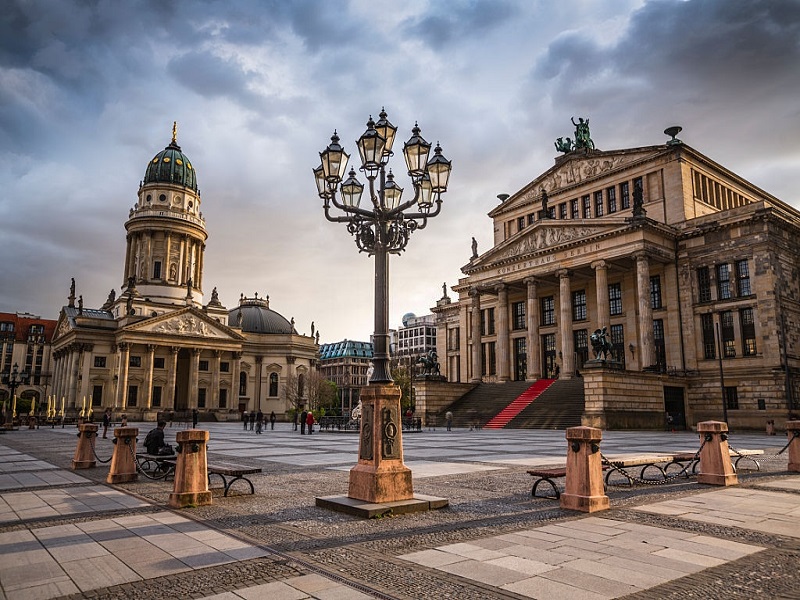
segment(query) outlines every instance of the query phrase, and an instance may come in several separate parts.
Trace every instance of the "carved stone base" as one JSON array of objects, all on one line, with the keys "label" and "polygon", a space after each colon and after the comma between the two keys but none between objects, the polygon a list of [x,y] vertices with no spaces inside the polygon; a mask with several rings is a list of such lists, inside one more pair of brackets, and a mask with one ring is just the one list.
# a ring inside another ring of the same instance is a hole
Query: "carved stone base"
[{"label": "carved stone base", "polygon": [[403,464],[402,434],[400,400],[401,394],[399,387],[392,385],[372,385],[362,390],[360,397],[362,404],[362,413],[358,464],[350,470],[348,497],[357,500],[373,503],[382,503],[409,500],[414,498],[411,471]]}]

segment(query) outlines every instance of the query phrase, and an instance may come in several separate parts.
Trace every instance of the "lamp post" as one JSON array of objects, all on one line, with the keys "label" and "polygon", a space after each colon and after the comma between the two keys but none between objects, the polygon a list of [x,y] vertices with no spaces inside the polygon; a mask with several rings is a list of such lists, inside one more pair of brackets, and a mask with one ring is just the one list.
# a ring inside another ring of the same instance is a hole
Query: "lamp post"
[{"label": "lamp post", "polygon": [[[374,369],[369,381],[370,385],[362,396],[362,423],[359,451],[359,463],[351,472],[349,497],[374,502],[401,500],[412,496],[410,472],[402,463],[402,443],[400,437],[400,416],[399,390],[392,382],[389,366],[388,337],[388,296],[389,254],[400,254],[406,247],[413,232],[426,226],[427,221],[440,213],[443,195],[447,190],[451,164],[443,155],[438,142],[430,159],[431,144],[425,141],[417,124],[413,127],[410,139],[403,145],[403,153],[414,192],[413,199],[402,201],[403,188],[398,185],[391,170],[387,171],[397,128],[388,121],[386,111],[382,110],[376,123],[370,116],[365,131],[357,141],[361,162],[359,169],[368,180],[369,206],[363,209],[360,204],[365,185],[358,181],[354,168],[347,171],[349,156],[340,144],[340,139],[335,130],[328,146],[320,153],[321,163],[314,171],[318,195],[322,199],[325,217],[328,221],[346,224],[348,232],[353,235],[359,251],[375,256],[374,309]],[[396,491],[388,495],[377,489],[387,487],[378,481],[391,470],[396,474],[405,469],[407,481],[401,482],[396,477],[387,484]],[[394,461],[393,469],[381,469],[381,463]],[[332,215],[332,207],[345,214]]]},{"label": "lamp post", "polygon": [[[2,383],[8,387],[10,394],[9,398],[13,404],[15,397],[17,387],[26,383],[29,377],[29,373],[23,372],[19,372],[18,364],[16,362],[13,366],[11,373],[2,375]],[[6,414],[4,414],[6,427],[9,427],[13,426],[13,412],[14,408],[12,408],[12,415],[10,420]]]}]

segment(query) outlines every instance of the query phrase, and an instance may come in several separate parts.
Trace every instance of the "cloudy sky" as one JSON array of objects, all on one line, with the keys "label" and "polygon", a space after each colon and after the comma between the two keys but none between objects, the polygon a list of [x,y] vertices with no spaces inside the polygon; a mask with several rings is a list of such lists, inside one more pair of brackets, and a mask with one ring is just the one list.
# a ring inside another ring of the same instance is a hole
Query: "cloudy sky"
[{"label": "cloudy sky", "polygon": [[[121,290],[125,247],[124,224],[149,160],[170,142],[172,122],[178,121],[178,142],[196,167],[209,236],[205,258],[206,301],[215,285],[225,306],[236,307],[240,295],[269,294],[272,306],[305,334],[314,320],[324,342],[367,338],[372,330],[373,260],[358,252],[344,226],[325,221],[311,172],[335,128],[351,153],[369,115],[385,107],[402,143],[417,120],[427,141],[440,143],[454,167],[442,214],[413,236],[406,253],[391,260],[390,326],[397,326],[404,313],[426,314],[440,296],[443,282],[454,285],[470,255],[473,234],[482,253],[490,247],[493,229],[486,213],[497,204],[496,194],[515,192],[553,164],[555,137],[573,135],[570,117],[588,117],[596,147],[606,150],[663,143],[666,126],[682,125],[682,140],[793,206],[800,208],[800,1],[796,0],[438,0],[274,0],[270,1],[202,0],[3,0],[0,16],[0,312],[28,311],[55,320],[74,276],[87,307],[100,307],[112,287]],[[400,185],[411,191],[399,154],[393,161]]]}]

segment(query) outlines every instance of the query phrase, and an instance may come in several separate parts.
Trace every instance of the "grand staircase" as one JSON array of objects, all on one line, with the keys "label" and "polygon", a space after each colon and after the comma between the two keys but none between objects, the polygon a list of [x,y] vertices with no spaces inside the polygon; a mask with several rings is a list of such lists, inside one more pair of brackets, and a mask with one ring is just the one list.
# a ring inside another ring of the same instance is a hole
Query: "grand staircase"
[{"label": "grand staircase", "polygon": [[[572,379],[540,380],[533,382],[481,383],[446,409],[453,413],[453,427],[488,427],[492,422],[492,428],[531,429],[563,429],[580,425],[584,406],[583,378],[577,377]],[[510,417],[503,425],[500,419],[501,413],[505,413],[503,419]],[[534,388],[538,394],[531,400]]]}]

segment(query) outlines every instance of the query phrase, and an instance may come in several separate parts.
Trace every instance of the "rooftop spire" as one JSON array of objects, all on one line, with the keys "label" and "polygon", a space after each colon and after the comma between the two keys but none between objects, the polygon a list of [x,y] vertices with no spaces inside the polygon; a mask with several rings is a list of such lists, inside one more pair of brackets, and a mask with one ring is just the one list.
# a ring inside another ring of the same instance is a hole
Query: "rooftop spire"
[{"label": "rooftop spire", "polygon": [[173,122],[172,133],[172,144],[176,144],[177,142],[177,122],[175,121]]}]

